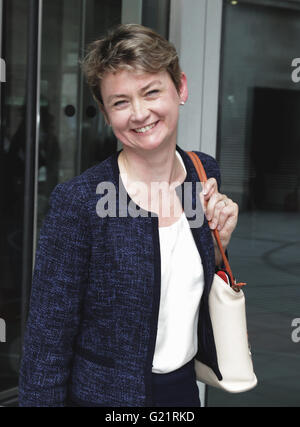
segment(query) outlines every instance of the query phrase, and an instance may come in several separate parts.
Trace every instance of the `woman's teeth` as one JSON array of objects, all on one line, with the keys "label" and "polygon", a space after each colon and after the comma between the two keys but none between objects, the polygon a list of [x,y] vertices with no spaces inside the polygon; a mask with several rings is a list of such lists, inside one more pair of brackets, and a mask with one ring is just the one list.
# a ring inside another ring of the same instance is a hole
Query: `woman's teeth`
[{"label": "woman's teeth", "polygon": [[155,126],[156,123],[152,123],[154,124],[151,124],[147,126],[141,128],[135,129],[135,132],[142,133],[143,133],[151,129]]}]

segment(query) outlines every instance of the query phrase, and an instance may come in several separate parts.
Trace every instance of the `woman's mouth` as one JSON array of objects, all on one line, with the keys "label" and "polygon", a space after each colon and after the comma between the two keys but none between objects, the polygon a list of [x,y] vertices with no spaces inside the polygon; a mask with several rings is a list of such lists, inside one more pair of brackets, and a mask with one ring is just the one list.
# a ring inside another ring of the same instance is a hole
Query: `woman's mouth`
[{"label": "woman's mouth", "polygon": [[157,122],[150,124],[140,128],[133,129],[134,132],[141,134],[143,134],[149,131],[155,127],[157,125],[158,121]]}]

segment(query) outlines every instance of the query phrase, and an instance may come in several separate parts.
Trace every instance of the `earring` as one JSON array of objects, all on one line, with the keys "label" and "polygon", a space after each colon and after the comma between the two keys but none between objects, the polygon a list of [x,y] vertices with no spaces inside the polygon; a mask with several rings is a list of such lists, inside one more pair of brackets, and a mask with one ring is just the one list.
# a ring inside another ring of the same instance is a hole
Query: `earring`
[{"label": "earring", "polygon": [[182,101],[181,100],[180,105],[185,105],[185,103],[186,102]]}]

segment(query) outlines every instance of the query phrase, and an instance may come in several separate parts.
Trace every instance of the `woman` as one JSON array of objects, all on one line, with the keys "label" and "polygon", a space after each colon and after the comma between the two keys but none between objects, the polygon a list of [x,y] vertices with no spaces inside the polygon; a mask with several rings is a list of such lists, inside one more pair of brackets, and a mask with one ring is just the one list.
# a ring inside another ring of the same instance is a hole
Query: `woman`
[{"label": "woman", "polygon": [[200,195],[205,211],[200,224],[194,221],[199,214],[195,207],[199,198],[197,174],[189,157],[176,143],[179,109],[188,99],[187,79],[179,67],[176,51],[170,43],[148,28],[132,24],[122,25],[91,45],[83,64],[87,80],[107,122],[123,145],[123,150],[71,180],[56,187],[51,196],[49,211],[41,231],[33,281],[30,309],[21,368],[19,395],[21,406],[200,406],[193,364],[195,357],[209,365],[219,375],[214,342],[208,308],[208,296],[214,272],[221,259],[213,240],[211,230],[218,227],[223,245],[226,249],[237,222],[238,206],[217,190],[220,183],[218,166],[212,157],[198,152],[209,179]]}]

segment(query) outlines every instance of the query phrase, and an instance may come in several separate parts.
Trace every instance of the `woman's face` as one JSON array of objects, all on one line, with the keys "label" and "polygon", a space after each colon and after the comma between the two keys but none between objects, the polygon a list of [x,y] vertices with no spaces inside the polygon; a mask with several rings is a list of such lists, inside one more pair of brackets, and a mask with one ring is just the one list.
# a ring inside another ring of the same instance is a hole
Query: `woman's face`
[{"label": "woman's face", "polygon": [[176,144],[177,127],[180,102],[187,100],[187,93],[186,76],[182,72],[182,83],[179,95],[170,76],[166,71],[159,72],[154,74],[150,73],[141,73],[124,70],[114,73],[110,73],[105,76],[101,83],[101,90],[106,118],[111,125],[116,137],[126,146],[137,149],[149,150],[154,149],[165,144]]}]

